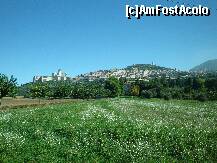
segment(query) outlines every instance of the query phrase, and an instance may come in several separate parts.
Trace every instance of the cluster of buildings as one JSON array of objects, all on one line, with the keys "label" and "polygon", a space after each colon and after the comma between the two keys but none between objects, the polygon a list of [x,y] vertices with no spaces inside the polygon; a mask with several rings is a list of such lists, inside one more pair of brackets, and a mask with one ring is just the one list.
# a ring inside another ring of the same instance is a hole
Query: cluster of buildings
[{"label": "cluster of buildings", "polygon": [[76,77],[77,80],[85,80],[92,81],[98,79],[105,79],[110,77],[113,76],[117,78],[135,79],[143,80],[145,79],[149,79],[155,77],[162,77],[162,76],[170,78],[174,77],[177,75],[177,71],[172,69],[168,69],[148,70],[141,70],[138,68],[134,68],[129,70],[128,69],[124,69],[108,70],[105,71],[103,70],[98,71],[85,74]]},{"label": "cluster of buildings", "polygon": [[160,67],[154,66],[156,65],[151,65],[153,67],[149,67],[151,66],[149,65],[138,65],[142,67],[134,66],[134,65],[123,69],[103,70],[101,70],[84,74],[77,76],[73,78],[67,76],[65,72],[63,70],[59,69],[57,73],[52,73],[52,75],[50,76],[36,76],[33,78],[33,82],[37,82],[58,81],[63,81],[67,80],[74,81],[84,81],[82,80],[88,81],[92,81],[98,79],[106,79],[112,76],[113,76],[119,79],[120,78],[125,78],[129,80],[139,79],[140,80],[148,80],[152,78],[158,77],[175,78],[182,73],[182,72],[175,70],[177,69],[172,69]]},{"label": "cluster of buildings", "polygon": [[40,82],[55,81],[60,81],[71,80],[71,78],[69,77],[67,77],[67,75],[63,70],[59,69],[56,73],[52,73],[52,75],[50,76],[34,76],[33,78],[33,82]]}]

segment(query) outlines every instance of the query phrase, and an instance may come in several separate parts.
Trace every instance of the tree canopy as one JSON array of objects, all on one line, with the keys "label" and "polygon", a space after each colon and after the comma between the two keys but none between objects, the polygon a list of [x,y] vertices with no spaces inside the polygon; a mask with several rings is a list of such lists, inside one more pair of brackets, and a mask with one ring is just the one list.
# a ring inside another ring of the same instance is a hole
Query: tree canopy
[{"label": "tree canopy", "polygon": [[[12,97],[16,96],[17,88],[17,79],[12,76],[9,79],[8,76],[4,75],[5,74],[0,74],[0,99],[1,99],[6,96],[10,96]],[[1,105],[1,100],[0,103]]]}]

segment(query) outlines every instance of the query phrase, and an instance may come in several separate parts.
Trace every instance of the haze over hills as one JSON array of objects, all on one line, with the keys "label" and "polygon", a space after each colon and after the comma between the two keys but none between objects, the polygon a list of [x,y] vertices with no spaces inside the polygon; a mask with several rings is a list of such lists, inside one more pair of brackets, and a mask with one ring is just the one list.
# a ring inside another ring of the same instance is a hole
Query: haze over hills
[{"label": "haze over hills", "polygon": [[215,60],[209,60],[195,67],[190,70],[192,72],[216,72],[217,70],[217,59],[213,59]]}]

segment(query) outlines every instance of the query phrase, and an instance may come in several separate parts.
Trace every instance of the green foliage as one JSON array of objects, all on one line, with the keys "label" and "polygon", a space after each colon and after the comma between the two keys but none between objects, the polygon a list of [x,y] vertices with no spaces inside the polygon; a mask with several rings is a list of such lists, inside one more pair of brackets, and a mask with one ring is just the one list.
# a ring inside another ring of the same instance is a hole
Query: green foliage
[{"label": "green foliage", "polygon": [[131,66],[129,66],[125,69],[130,70],[136,69],[141,70],[173,70],[168,68],[163,67],[150,64],[135,64]]},{"label": "green foliage", "polygon": [[166,100],[171,100],[172,98],[172,97],[170,93],[165,93],[163,97],[165,101]]},{"label": "green foliage", "polygon": [[30,89],[29,88],[31,84],[29,83],[25,84],[24,84],[20,86],[18,86],[18,87],[17,91],[18,89],[17,95],[20,96],[29,97],[30,95],[29,91]]},{"label": "green foliage", "polygon": [[154,97],[153,94],[154,93],[150,90],[143,90],[141,93],[141,97],[149,99]]},{"label": "green foliage", "polygon": [[193,81],[192,89],[193,88],[195,90],[203,90],[205,86],[205,80],[203,79],[198,78],[194,78]]},{"label": "green foliage", "polygon": [[97,80],[89,82],[82,82],[62,81],[50,82],[46,82],[40,83],[42,82],[32,83],[26,84],[19,88],[21,93],[25,95],[25,97],[40,98],[60,98],[91,99],[107,97],[116,97],[120,95],[123,91],[122,86],[117,79],[113,78],[111,78],[105,81],[103,80]]},{"label": "green foliage", "polygon": [[[17,92],[17,88],[16,84],[17,86],[16,80],[18,79],[16,79],[12,76],[11,75],[10,79],[5,75],[4,74],[0,74],[0,99],[6,96],[15,97]],[[1,106],[1,102],[0,100],[0,104]]]},{"label": "green foliage", "polygon": [[46,97],[47,91],[48,93],[48,88],[46,84],[47,83],[36,83],[30,86],[30,91],[31,97],[36,98],[42,98]]},{"label": "green foliage", "polygon": [[[138,85],[140,87],[136,88],[141,92],[139,96],[146,98],[162,98],[166,100],[173,99],[197,100],[201,101],[212,100],[217,100],[217,80],[216,78],[208,77],[200,78],[200,77],[178,78],[174,79],[162,77],[163,78],[158,78],[152,79],[148,81],[136,81],[133,83],[128,84],[128,88],[132,88],[134,85]],[[135,93],[131,91],[130,95],[135,95]]]},{"label": "green foliage", "polygon": [[117,97],[121,95],[132,96],[140,96],[146,98],[160,98],[168,100],[171,99],[180,99],[193,100],[193,99],[202,101],[202,94],[206,100],[217,100],[217,80],[214,76],[200,77],[194,76],[196,77],[180,78],[178,77],[174,79],[164,77],[151,79],[148,81],[141,81],[137,80],[133,82],[132,79],[130,82],[126,79],[123,78],[119,80],[113,77],[106,80],[83,81],[81,82],[63,81],[57,82],[35,83],[31,83],[21,86],[19,89],[20,94],[24,94],[25,97],[42,98],[42,97],[53,98],[72,98],[79,99],[77,98],[86,99],[93,99],[107,97]]},{"label": "green foliage", "polygon": [[113,77],[111,77],[105,81],[105,89],[108,90],[109,94],[108,96],[111,97],[116,97],[120,95],[121,95],[122,90],[119,80]]},{"label": "green foliage", "polygon": [[131,90],[131,95],[135,96],[139,96],[140,94],[140,87],[137,85],[132,85]]},{"label": "green foliage", "polygon": [[56,98],[61,98],[70,97],[71,93],[72,86],[70,82],[64,81],[60,81],[58,82],[54,82],[54,83],[49,85],[49,87],[48,87],[51,93],[51,94],[47,96],[51,97]]},{"label": "green foliage", "polygon": [[216,100],[217,98],[217,91],[208,91],[207,96],[209,101],[210,100]]},{"label": "green foliage", "polygon": [[74,84],[72,88],[74,88],[71,91],[71,98],[77,98],[86,99],[90,99],[106,97],[108,96],[108,91],[105,90],[104,86],[104,82],[100,81],[94,81],[92,82],[76,83]]},{"label": "green foliage", "polygon": [[217,91],[217,78],[209,78],[211,79],[207,79],[205,82],[205,84],[206,88],[210,91]]},{"label": "green foliage", "polygon": [[127,83],[127,79],[125,78],[121,78],[123,77],[119,78],[119,82],[121,90],[121,95],[125,95],[124,88]]},{"label": "green foliage", "polygon": [[198,94],[195,98],[197,100],[203,102],[208,100],[207,95],[202,93]]}]

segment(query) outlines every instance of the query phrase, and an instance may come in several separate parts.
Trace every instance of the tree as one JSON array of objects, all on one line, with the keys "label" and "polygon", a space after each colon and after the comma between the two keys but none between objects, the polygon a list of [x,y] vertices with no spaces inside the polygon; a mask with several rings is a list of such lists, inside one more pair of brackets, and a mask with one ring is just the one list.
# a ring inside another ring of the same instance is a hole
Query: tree
[{"label": "tree", "polygon": [[207,95],[202,93],[201,93],[197,95],[195,99],[202,102],[207,101]]},{"label": "tree", "polygon": [[113,77],[111,77],[105,81],[105,90],[106,88],[109,93],[108,94],[109,97],[116,97],[120,95],[122,91],[121,84],[120,86],[119,80]]},{"label": "tree", "polygon": [[53,97],[56,98],[62,98],[69,97],[71,92],[71,88],[70,83],[69,83],[66,81],[58,81],[60,82],[56,82],[55,86],[51,89],[53,89]]},{"label": "tree", "polygon": [[134,96],[139,96],[140,94],[140,87],[137,85],[133,85],[131,88],[131,95]]},{"label": "tree", "polygon": [[215,78],[210,78],[212,79],[207,79],[205,82],[205,84],[206,88],[210,91],[217,91],[217,79]]},{"label": "tree", "polygon": [[193,81],[193,85],[192,86],[194,90],[200,90],[204,89],[205,84],[205,80],[198,78],[194,78]]},{"label": "tree", "polygon": [[207,88],[208,96],[209,100],[217,100],[217,79],[215,78],[209,78],[211,79],[207,79],[205,82],[205,87]]},{"label": "tree", "polygon": [[121,95],[124,95],[124,87],[127,82],[127,79],[125,77],[121,77],[120,79],[119,77],[119,82],[122,89],[120,90],[122,90]]},{"label": "tree", "polygon": [[151,91],[152,90],[144,90],[141,92],[141,96],[144,98],[145,98],[149,99],[153,97],[153,95]]},{"label": "tree", "polygon": [[4,74],[0,74],[0,106],[1,104],[1,99],[6,96],[16,97],[14,96],[16,96],[17,88],[17,82],[16,84],[17,79],[12,76],[11,75],[10,79],[5,75]]},{"label": "tree", "polygon": [[40,103],[40,99],[46,96],[48,90],[47,85],[48,84],[42,83],[34,83],[36,84],[32,84],[30,87],[30,91],[31,97],[35,98],[39,98],[39,105]]},{"label": "tree", "polygon": [[193,80],[190,76],[189,78],[185,80],[185,93],[190,94],[192,93],[193,84]]}]

